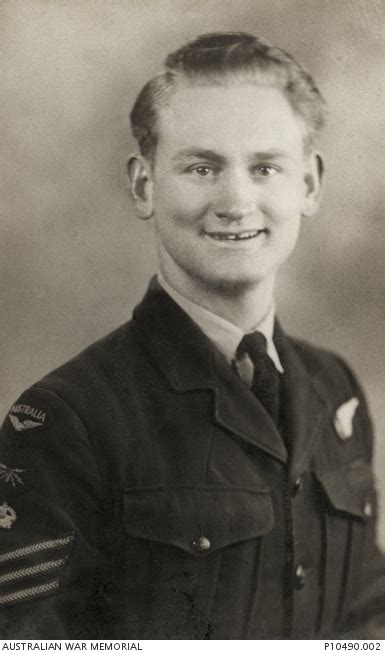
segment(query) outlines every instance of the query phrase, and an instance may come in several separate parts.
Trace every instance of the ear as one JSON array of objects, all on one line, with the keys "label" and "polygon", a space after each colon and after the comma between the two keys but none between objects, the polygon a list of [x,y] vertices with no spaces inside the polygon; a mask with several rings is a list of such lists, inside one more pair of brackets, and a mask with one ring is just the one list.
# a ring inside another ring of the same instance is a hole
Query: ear
[{"label": "ear", "polygon": [[136,214],[141,220],[147,220],[153,216],[153,185],[151,165],[142,155],[134,154],[129,157],[127,165],[130,192],[133,200]]},{"label": "ear", "polygon": [[324,168],[324,163],[321,153],[317,151],[312,151],[308,158],[307,167],[304,180],[306,189],[302,213],[305,216],[312,216],[317,210],[319,206],[323,184]]}]

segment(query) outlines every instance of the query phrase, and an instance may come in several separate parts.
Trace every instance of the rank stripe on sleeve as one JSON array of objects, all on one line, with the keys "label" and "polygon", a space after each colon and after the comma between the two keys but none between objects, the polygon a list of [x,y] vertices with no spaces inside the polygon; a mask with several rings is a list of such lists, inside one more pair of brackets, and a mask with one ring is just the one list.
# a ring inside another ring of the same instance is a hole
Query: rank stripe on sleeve
[{"label": "rank stripe on sleeve", "polygon": [[14,548],[0,554],[0,605],[7,605],[41,596],[56,590],[59,586],[59,580],[69,557],[69,552],[74,539],[74,534],[69,534],[56,538],[51,538],[27,544],[22,547]]},{"label": "rank stripe on sleeve", "polygon": [[73,541],[74,536],[72,534],[65,537],[38,542],[0,554],[0,564],[9,561],[19,558],[25,557],[31,554],[42,552],[48,550],[54,549],[68,545]]},{"label": "rank stripe on sleeve", "polygon": [[67,560],[67,557],[63,557],[63,558],[45,562],[36,565],[18,569],[11,572],[0,575],[0,585],[13,581],[16,581],[23,578],[50,571],[54,569],[61,568]]},{"label": "rank stripe on sleeve", "polygon": [[57,579],[45,584],[37,585],[6,594],[7,595],[0,596],[0,605],[10,604],[21,600],[28,599],[48,593],[58,588],[59,584],[59,579]]}]

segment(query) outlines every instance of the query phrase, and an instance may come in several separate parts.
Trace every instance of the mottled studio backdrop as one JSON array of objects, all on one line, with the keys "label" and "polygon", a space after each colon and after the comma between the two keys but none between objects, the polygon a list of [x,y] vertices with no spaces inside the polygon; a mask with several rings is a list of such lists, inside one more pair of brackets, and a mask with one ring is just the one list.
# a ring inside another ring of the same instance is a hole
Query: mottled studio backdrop
[{"label": "mottled studio backdrop", "polygon": [[0,418],[25,387],[130,317],[132,307],[139,300],[156,265],[150,225],[135,220],[126,190],[125,165],[127,154],[134,146],[129,130],[128,109],[143,83],[156,72],[167,52],[202,32],[217,30],[248,30],[260,34],[287,49],[310,68],[329,102],[331,123],[323,141],[327,164],[327,182],[320,214],[303,225],[302,239],[292,260],[280,276],[279,301],[281,320],[289,331],[342,353],[352,364],[366,388],[377,429],[376,469],[382,498],[381,541],[385,547],[385,404],[384,395],[385,255],[385,5],[382,0],[86,0],[3,0],[0,4],[1,65],[3,70],[1,155],[0,312]]}]

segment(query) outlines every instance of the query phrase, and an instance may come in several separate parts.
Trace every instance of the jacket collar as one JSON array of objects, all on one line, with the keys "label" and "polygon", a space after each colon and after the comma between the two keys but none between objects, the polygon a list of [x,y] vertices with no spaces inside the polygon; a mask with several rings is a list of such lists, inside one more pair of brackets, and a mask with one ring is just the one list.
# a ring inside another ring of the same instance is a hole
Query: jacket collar
[{"label": "jacket collar", "polygon": [[[224,355],[230,365],[236,355],[237,349],[245,333],[241,328],[209,310],[193,302],[182,295],[175,289],[169,285],[160,272],[158,272],[157,277],[159,284],[166,292],[187,314],[200,328],[205,334]],[[279,372],[283,372],[282,366],[273,340],[275,308],[275,304],[272,303],[267,313],[263,318],[251,331],[256,331],[260,332],[265,336],[267,343],[267,352],[272,361]]]},{"label": "jacket collar", "polygon": [[[284,463],[288,460],[287,450],[277,429],[251,391],[231,368],[225,359],[198,327],[155,281],[150,286],[142,302],[134,311],[134,324],[137,328],[137,334],[148,353],[174,390],[181,393],[202,389],[209,389],[215,397],[213,418],[217,423]],[[285,372],[285,396],[286,416],[290,429],[293,446],[290,467],[294,477],[306,464],[313,448],[314,442],[322,424],[330,413],[327,404],[306,369],[291,339],[287,337],[277,322],[274,337]]]}]

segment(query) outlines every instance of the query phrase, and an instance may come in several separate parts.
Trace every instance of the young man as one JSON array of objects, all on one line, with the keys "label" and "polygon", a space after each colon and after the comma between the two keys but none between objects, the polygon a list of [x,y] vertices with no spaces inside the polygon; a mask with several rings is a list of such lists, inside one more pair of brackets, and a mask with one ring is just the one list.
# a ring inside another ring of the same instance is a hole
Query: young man
[{"label": "young man", "polygon": [[1,439],[0,576],[1,630],[8,637],[72,638],[81,637],[204,639],[385,637],[385,565],[375,545],[375,493],[371,469],[372,435],[365,399],[349,369],[337,356],[287,337],[276,320],[273,295],[276,273],[296,245],[301,218],[317,210],[323,167],[316,140],[323,123],[324,102],[312,79],[288,54],[247,33],[221,33],[202,36],[168,57],[165,70],[142,89],[131,114],[133,130],[141,151],[129,159],[129,175],[137,216],[154,221],[160,270],[131,321],[34,385],[16,401],[5,420]]}]

